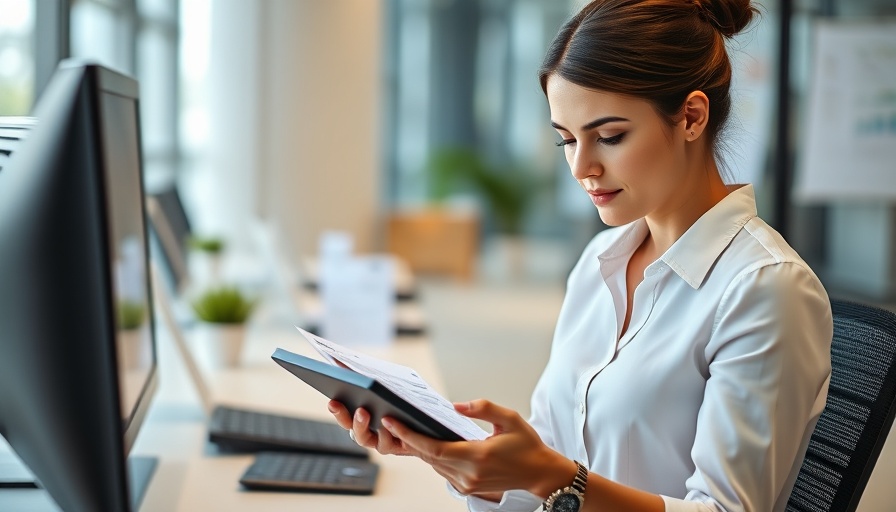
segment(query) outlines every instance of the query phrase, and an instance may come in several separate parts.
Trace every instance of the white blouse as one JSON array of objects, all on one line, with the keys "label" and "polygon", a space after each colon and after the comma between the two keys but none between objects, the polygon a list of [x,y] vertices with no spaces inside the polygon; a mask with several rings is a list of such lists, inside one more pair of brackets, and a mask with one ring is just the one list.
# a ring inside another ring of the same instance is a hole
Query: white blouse
[{"label": "white blouse", "polygon": [[[625,273],[630,256],[648,234],[645,220],[602,232],[594,238],[571,273],[555,333],[550,358],[533,393],[530,422],[546,443],[567,457],[581,461],[592,471],[616,482],[661,495],[668,511],[784,511],[809,439],[825,403],[830,375],[832,320],[828,296],[814,273],[778,233],[757,217],[752,185],[739,187],[701,217],[664,255],[645,269],[644,279],[635,290],[629,330],[619,338],[626,308]],[[470,511],[533,511],[542,501],[526,491],[508,491],[499,504],[467,496]]]}]

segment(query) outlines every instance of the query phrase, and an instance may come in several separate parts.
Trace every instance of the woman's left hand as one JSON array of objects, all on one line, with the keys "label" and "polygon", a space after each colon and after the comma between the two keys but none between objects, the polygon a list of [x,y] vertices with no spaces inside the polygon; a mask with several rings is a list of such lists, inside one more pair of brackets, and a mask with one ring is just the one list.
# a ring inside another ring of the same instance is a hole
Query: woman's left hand
[{"label": "woman's left hand", "polygon": [[555,489],[571,482],[576,470],[575,463],[545,445],[537,433],[517,412],[497,405],[487,400],[475,400],[470,402],[455,404],[456,411],[469,417],[493,423],[493,435],[482,441],[459,441],[451,442],[439,441],[412,431],[400,422],[391,418],[383,418],[383,426],[413,454],[429,464],[461,493],[493,497],[497,494],[512,489],[525,489],[543,498]]}]

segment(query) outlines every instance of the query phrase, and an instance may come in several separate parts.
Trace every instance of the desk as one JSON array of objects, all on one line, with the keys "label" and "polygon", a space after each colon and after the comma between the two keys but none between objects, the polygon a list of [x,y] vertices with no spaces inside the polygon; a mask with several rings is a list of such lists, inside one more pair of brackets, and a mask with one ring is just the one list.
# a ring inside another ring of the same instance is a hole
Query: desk
[{"label": "desk", "polygon": [[[200,404],[168,334],[160,327],[159,334],[160,386],[132,453],[159,457],[159,465],[151,482],[141,510],[145,512],[246,511],[269,511],[300,510],[338,512],[464,511],[465,505],[448,494],[443,479],[422,462],[410,457],[384,457],[372,452],[372,460],[381,465],[374,496],[357,496],[243,491],[237,480],[253,459],[251,455],[215,454],[213,446],[206,442],[205,422]],[[270,357],[275,348],[280,347],[310,356],[314,351],[290,325],[277,328],[252,328],[240,367],[212,372],[205,371],[214,402],[255,408],[328,420],[332,418],[326,410],[327,399],[275,364]],[[401,338],[388,347],[362,349],[370,354],[416,368],[436,389],[444,389],[430,346],[424,338]]]}]

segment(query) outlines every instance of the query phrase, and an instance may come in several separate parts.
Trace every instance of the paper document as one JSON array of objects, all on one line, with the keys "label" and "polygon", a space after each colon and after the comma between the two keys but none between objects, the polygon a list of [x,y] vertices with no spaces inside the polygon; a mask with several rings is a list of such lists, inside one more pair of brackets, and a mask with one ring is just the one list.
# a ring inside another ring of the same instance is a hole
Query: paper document
[{"label": "paper document", "polygon": [[303,329],[296,327],[303,336],[330,364],[337,365],[341,364],[358,373],[376,380],[391,391],[457,434],[467,440],[483,440],[490,435],[469,418],[457,412],[451,402],[437,392],[411,368],[386,361],[361,353],[315,335]]}]

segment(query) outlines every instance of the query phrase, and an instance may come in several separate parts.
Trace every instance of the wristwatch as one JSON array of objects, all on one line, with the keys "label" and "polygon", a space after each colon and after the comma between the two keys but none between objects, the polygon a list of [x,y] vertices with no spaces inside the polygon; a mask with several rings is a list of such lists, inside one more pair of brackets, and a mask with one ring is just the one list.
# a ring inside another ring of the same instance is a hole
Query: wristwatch
[{"label": "wristwatch", "polygon": [[543,503],[543,508],[545,512],[578,512],[582,507],[584,503],[584,495],[588,472],[587,468],[580,461],[575,461],[577,468],[577,472],[571,485],[554,491]]}]

